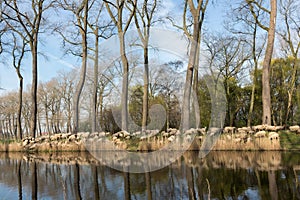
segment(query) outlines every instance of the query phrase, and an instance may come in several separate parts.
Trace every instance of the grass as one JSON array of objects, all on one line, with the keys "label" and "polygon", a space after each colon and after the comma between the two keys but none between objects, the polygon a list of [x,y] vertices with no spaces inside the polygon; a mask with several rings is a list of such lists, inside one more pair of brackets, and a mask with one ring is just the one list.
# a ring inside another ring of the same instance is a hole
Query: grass
[{"label": "grass", "polygon": [[17,140],[13,139],[0,139],[0,144],[12,144],[10,143],[19,142]]},{"label": "grass", "polygon": [[300,135],[298,135],[295,133],[288,131],[281,131],[279,132],[280,136],[280,141],[282,149],[287,150],[300,150]]},{"label": "grass", "polygon": [[125,141],[127,145],[127,150],[130,151],[137,151],[138,149],[139,144],[140,140],[139,138],[132,138],[129,140],[125,140]]},{"label": "grass", "polygon": [[[281,131],[279,132],[280,138],[280,145],[282,150],[293,150],[300,151],[300,134],[297,134],[293,132],[287,131]],[[147,141],[140,141],[140,139],[135,137],[133,137],[129,140],[121,140],[127,144],[127,150],[130,151],[136,151],[138,150],[141,143],[145,143],[145,145],[149,145]],[[22,142],[14,139],[9,139],[1,138],[0,140],[0,144],[2,144],[6,145],[18,142]],[[221,137],[226,137],[223,135],[221,135]],[[108,137],[111,139],[112,137],[113,136]],[[244,150],[248,150],[246,147]],[[65,140],[66,139],[62,140],[65,141]],[[150,143],[151,145],[151,140]]]}]

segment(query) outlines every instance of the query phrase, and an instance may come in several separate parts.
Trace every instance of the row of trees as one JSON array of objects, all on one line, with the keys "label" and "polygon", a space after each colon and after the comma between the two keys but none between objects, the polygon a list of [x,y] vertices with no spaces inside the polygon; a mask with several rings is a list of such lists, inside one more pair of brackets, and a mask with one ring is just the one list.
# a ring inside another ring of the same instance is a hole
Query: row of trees
[{"label": "row of trees", "polygon": [[[192,125],[192,121],[201,122],[193,125],[197,127],[207,125],[210,117],[209,104],[209,92],[204,84],[208,76],[200,71],[204,65],[214,78],[223,81],[227,100],[226,125],[250,125],[258,123],[272,124],[287,124],[297,123],[296,117],[299,109],[298,90],[299,78],[299,17],[297,10],[299,3],[294,0],[272,0],[268,2],[260,0],[241,0],[230,9],[231,14],[224,23],[225,30],[222,34],[212,34],[209,27],[204,30],[207,9],[214,1],[206,0],[195,1],[185,0],[182,5],[182,21],[178,22],[175,13],[162,16],[159,11],[166,8],[160,0],[129,0],[104,1],[88,0],[77,1],[55,0],[33,0],[26,2],[15,0],[3,0],[1,16],[1,55],[8,57],[7,62],[12,62],[19,79],[18,99],[12,92],[1,97],[1,132],[16,132],[17,138],[22,138],[23,130],[35,137],[38,128],[39,132],[43,132],[40,124],[44,123],[47,132],[71,131],[75,134],[79,129],[79,116],[88,116],[90,131],[99,131],[99,123],[108,122],[104,127],[108,130],[131,130],[130,123],[131,118],[144,130],[149,128],[150,117],[149,107],[153,104],[165,101],[163,105],[166,109],[166,122],[165,127],[181,125],[181,128],[186,129]],[[176,67],[176,62],[160,64],[168,67],[160,71],[161,77],[155,80],[166,80],[152,91],[151,75],[160,67],[150,67],[151,47],[149,43],[151,35],[151,28],[158,27],[163,23],[181,31],[189,42],[187,65],[183,66],[184,61],[178,61],[182,67]],[[75,78],[59,77],[38,86],[38,47],[41,40],[39,36],[46,33],[55,34],[62,39],[62,43],[66,53],[79,58],[81,62],[80,76]],[[120,59],[118,63],[121,69],[109,70],[109,74],[104,74],[99,67],[106,60],[99,57],[108,52],[100,52],[101,42],[106,40],[115,34],[118,38]],[[30,92],[30,102],[28,98],[28,92],[23,93],[23,78],[22,73],[23,59],[29,52],[32,62],[32,82]],[[112,119],[117,117],[111,106],[106,106],[105,102],[117,97],[111,90],[116,83],[122,83],[120,112],[119,116],[121,123],[113,123]],[[128,54],[127,35],[129,27],[139,35],[131,45],[141,47],[143,53],[137,57],[136,63]],[[186,68],[182,100],[181,105],[177,96],[180,83],[175,84],[173,79],[178,80],[177,75],[181,68]],[[191,113],[193,90],[197,93],[201,115]],[[135,63],[144,65],[141,73],[135,73]],[[86,79],[89,61],[93,67],[93,73]],[[271,60],[275,43],[276,52],[281,59]],[[115,81],[116,72],[122,78]],[[133,82],[139,83],[134,87],[129,86]],[[83,89],[85,84],[87,89],[83,96]],[[50,21],[48,16],[55,16]],[[262,69],[258,68],[262,61]],[[134,100],[130,103],[129,96]],[[168,75],[173,78],[167,79]]]},{"label": "row of trees", "polygon": [[[37,121],[38,126],[37,131],[38,135],[65,132],[72,132],[74,128],[73,122],[73,98],[75,94],[76,86],[78,79],[77,75],[78,71],[73,70],[69,72],[60,72],[58,76],[47,82],[40,83],[38,87],[38,97],[37,102],[38,106]],[[175,95],[183,82],[179,80],[181,76],[174,65],[182,65],[181,61],[176,61],[180,64],[168,63],[152,67],[148,74],[150,75],[149,82],[149,105],[161,104],[167,112],[167,120],[164,128],[175,127],[179,127],[180,119],[180,108],[178,100]],[[115,90],[112,80],[112,76],[118,76],[117,71],[110,71],[111,75],[106,74],[98,78],[96,114],[97,120],[96,126],[106,131],[115,132],[120,130],[117,121],[120,116],[121,111],[119,105],[111,102],[120,97]],[[1,96],[0,129],[2,133],[6,133],[5,137],[17,136],[18,96],[18,91],[13,91]],[[80,131],[92,131],[92,122],[93,113],[91,106],[93,101],[93,68],[87,68],[87,79],[85,85],[80,102],[81,115]],[[143,85],[137,85],[129,88],[130,103],[129,101],[129,113],[134,123],[141,127],[141,123],[143,108]],[[23,133],[30,136],[30,110],[31,104],[29,92],[23,92],[22,119],[22,127],[24,127]],[[155,129],[158,123],[149,123],[149,128]],[[137,127],[130,125],[129,129],[133,131],[138,131]],[[141,74],[143,73],[140,69],[136,74]],[[150,119],[155,122],[155,115]],[[175,75],[169,78],[169,74]]]}]

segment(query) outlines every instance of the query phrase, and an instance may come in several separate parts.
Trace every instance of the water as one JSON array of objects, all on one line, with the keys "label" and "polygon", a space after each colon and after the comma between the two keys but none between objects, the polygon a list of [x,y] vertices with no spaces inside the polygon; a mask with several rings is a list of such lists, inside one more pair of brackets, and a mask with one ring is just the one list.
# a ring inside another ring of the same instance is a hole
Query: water
[{"label": "water", "polygon": [[67,153],[45,154],[0,153],[0,199],[107,199],[113,200],[118,199],[242,199],[300,199],[300,152],[230,152],[222,151],[209,153],[204,159],[200,159],[196,150],[187,153],[168,167],[149,173],[132,174],[118,171],[103,165],[86,153]]}]

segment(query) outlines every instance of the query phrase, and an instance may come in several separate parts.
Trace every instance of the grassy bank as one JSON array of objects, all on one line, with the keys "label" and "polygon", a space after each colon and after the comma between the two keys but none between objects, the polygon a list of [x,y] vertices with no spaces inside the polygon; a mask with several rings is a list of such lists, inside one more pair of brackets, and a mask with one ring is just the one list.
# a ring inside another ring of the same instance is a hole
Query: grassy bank
[{"label": "grassy bank", "polygon": [[[261,138],[257,138],[252,135],[245,137],[247,138],[242,139],[233,134],[221,134],[213,148],[213,150],[233,150],[246,151],[269,150],[300,150],[300,135],[289,131],[280,131],[279,134],[280,138],[275,140],[270,140],[268,136]],[[65,138],[63,134],[59,135],[57,134],[52,136],[52,138],[43,138],[45,139],[38,138],[33,141],[28,139],[28,141],[0,140],[0,151],[5,152],[9,151],[40,152],[49,152],[72,151],[86,151],[85,145],[79,136],[70,135],[69,133]],[[143,140],[137,137],[132,137],[127,140],[125,138],[119,139],[116,145],[120,147],[120,149],[125,149],[129,151],[155,151],[172,143],[167,139],[160,135],[149,139]],[[205,140],[205,136],[196,136],[195,139],[190,147],[190,150],[199,150]]]},{"label": "grassy bank", "polygon": [[279,132],[280,136],[280,144],[282,149],[285,150],[300,150],[300,135],[289,131],[281,131]]}]

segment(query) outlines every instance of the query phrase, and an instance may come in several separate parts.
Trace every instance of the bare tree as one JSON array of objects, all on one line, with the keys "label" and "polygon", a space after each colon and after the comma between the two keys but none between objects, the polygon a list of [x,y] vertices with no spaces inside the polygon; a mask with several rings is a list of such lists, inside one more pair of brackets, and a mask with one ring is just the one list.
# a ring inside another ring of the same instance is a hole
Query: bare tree
[{"label": "bare tree", "polygon": [[209,64],[212,71],[217,70],[218,74],[222,75],[224,84],[227,102],[227,125],[233,126],[234,121],[236,114],[239,110],[239,105],[244,102],[239,102],[236,96],[237,91],[234,90],[238,80],[244,70],[246,66],[245,63],[250,59],[249,49],[248,45],[243,39],[229,36],[217,35],[219,36],[213,36],[204,40],[205,45],[208,56],[207,61]]},{"label": "bare tree", "polygon": [[[182,26],[175,24],[173,19],[169,16],[168,19],[171,20],[173,26],[183,31],[190,43],[189,57],[189,61],[187,69],[186,78],[186,84],[184,92],[183,112],[182,121],[182,125],[189,127],[190,109],[186,109],[190,107],[190,99],[191,91],[192,87],[195,93],[199,92],[198,91],[199,62],[200,60],[200,45],[202,33],[202,29],[205,17],[205,13],[210,0],[201,0],[197,2],[196,6],[194,1],[186,0],[184,2],[183,16],[182,14],[183,20],[183,24]],[[195,119],[200,123],[195,125],[196,127],[201,126],[200,118],[200,114],[195,111]]]},{"label": "bare tree", "polygon": [[[252,15],[254,19],[261,28],[268,32],[268,38],[267,43],[264,60],[263,63],[262,86],[262,94],[263,110],[262,123],[265,124],[271,125],[271,106],[270,85],[270,67],[273,51],[275,36],[276,19],[277,11],[277,0],[270,0],[270,5],[271,9],[269,10],[265,7],[262,6],[261,1],[250,0],[246,0],[247,4]],[[269,26],[266,26],[261,23],[256,13],[257,8],[258,10],[262,10],[265,12],[269,14]]]},{"label": "bare tree", "polygon": [[2,48],[3,56],[12,56],[12,64],[14,68],[19,79],[19,95],[18,93],[19,99],[18,103],[17,122],[17,137],[18,139],[22,139],[22,127],[21,123],[22,119],[22,105],[23,85],[23,77],[21,71],[21,64],[27,50],[28,42],[25,40],[19,37],[16,33],[12,31],[6,26],[1,34],[1,36],[5,37],[4,42],[1,42],[2,45],[6,47],[4,51]]},{"label": "bare tree", "polygon": [[[247,126],[251,126],[253,112],[254,108],[256,87],[258,83],[258,60],[260,59],[263,49],[265,43],[258,39],[260,36],[258,28],[258,24],[253,18],[251,13],[247,7],[245,7],[245,2],[242,0],[242,3],[238,7],[233,9],[229,14],[229,18],[231,18],[230,22],[227,27],[231,33],[241,36],[251,47],[251,57],[250,61],[253,66],[253,80],[251,92],[251,97],[250,101],[249,112],[247,120]],[[256,14],[257,18],[260,18],[264,11],[257,9]],[[241,27],[242,24],[242,29]]]},{"label": "bare tree", "polygon": [[[87,63],[87,28],[88,10],[89,6],[88,5],[88,0],[83,0],[76,14],[76,16],[81,35],[82,39],[82,64],[80,76],[80,79],[76,87],[76,89],[74,95],[73,112],[74,116],[73,127],[73,133],[77,133],[79,124],[79,103],[80,97],[85,80]],[[83,21],[79,20],[81,19],[79,15],[79,13],[84,10],[83,14],[84,16]]]},{"label": "bare tree", "polygon": [[141,41],[141,45],[143,49],[144,65],[144,69],[143,78],[144,82],[143,93],[143,101],[142,122],[142,131],[145,131],[147,126],[148,116],[148,111],[149,83],[149,50],[149,45],[150,29],[154,22],[153,20],[153,16],[156,10],[157,6],[157,0],[152,0],[154,1],[150,3],[148,0],[144,0],[143,4],[141,4],[142,8],[137,8],[134,16],[136,28],[137,28],[138,34]]},{"label": "bare tree", "polygon": [[292,64],[292,75],[290,80],[288,84],[288,88],[287,92],[288,96],[288,103],[286,109],[285,121],[285,125],[287,125],[292,105],[292,101],[293,95],[295,91],[295,85],[297,77],[297,72],[299,69],[298,57],[300,46],[300,27],[298,11],[300,7],[299,1],[291,0],[284,1],[280,0],[281,5],[280,8],[280,13],[284,21],[284,25],[283,30],[279,31],[279,34],[282,40],[282,48],[286,55],[287,56],[291,56],[293,61]]},{"label": "bare tree", "polygon": [[3,19],[9,28],[16,33],[24,40],[29,43],[32,59],[32,74],[31,97],[32,102],[31,109],[31,117],[30,121],[31,125],[31,134],[34,138],[36,134],[37,122],[37,94],[38,72],[38,58],[38,52],[39,34],[41,31],[42,26],[42,22],[46,19],[42,17],[43,13],[52,6],[52,1],[40,0],[31,0],[31,3],[14,0],[3,0],[4,7],[2,13]]},{"label": "bare tree", "polygon": [[[149,71],[149,80],[150,78],[149,86],[150,100],[153,101],[157,98],[163,97],[165,101],[166,113],[166,129],[171,128],[169,127],[175,128],[173,127],[179,128],[180,118],[179,120],[176,114],[173,114],[178,110],[180,110],[180,108],[177,109],[178,102],[176,94],[178,94],[183,86],[184,82],[181,72],[180,72],[175,69],[183,67],[183,62],[179,60],[178,61],[170,62],[162,64],[153,65]],[[171,123],[171,117],[175,123]],[[151,124],[147,125],[150,126]],[[176,126],[173,125],[176,124]]]},{"label": "bare tree", "polygon": [[[109,15],[117,28],[120,48],[120,52],[122,64],[123,65],[122,86],[121,103],[122,107],[121,114],[122,122],[121,129],[124,130],[128,130],[128,98],[129,66],[128,59],[126,54],[125,41],[125,35],[128,29],[132,19],[135,13],[136,9],[137,0],[131,0],[127,1],[123,0],[117,0],[115,4],[110,1],[104,0]],[[129,7],[128,2],[133,6],[132,10],[129,14],[128,18],[124,20],[124,14],[126,6],[127,5]],[[112,8],[116,11],[116,14],[113,13]]]},{"label": "bare tree", "polygon": [[[83,0],[79,3],[75,2],[70,2],[66,0],[59,1],[59,6],[66,10],[70,12],[75,16],[75,20],[72,22],[77,29],[77,34],[79,34],[81,38],[81,42],[72,41],[72,39],[70,39],[58,28],[56,29],[59,34],[63,37],[64,43],[66,42],[72,45],[72,46],[76,46],[81,45],[81,52],[79,56],[81,57],[81,65],[80,77],[75,90],[73,101],[73,130],[72,128],[73,133],[77,133],[79,124],[79,103],[81,94],[84,84],[86,76],[87,64],[87,60],[88,46],[87,42],[88,24],[88,18],[89,4],[89,0]],[[71,48],[67,50],[73,54],[77,55]]]},{"label": "bare tree", "polygon": [[94,44],[94,48],[90,48],[94,53],[93,59],[94,61],[93,82],[91,110],[91,131],[94,132],[98,130],[97,125],[97,108],[98,93],[99,82],[98,84],[99,76],[99,38],[106,39],[110,38],[113,34],[113,30],[114,28],[112,24],[112,21],[104,20],[100,20],[106,18],[103,16],[104,2],[98,3],[95,1],[92,2],[94,9],[95,7],[95,13],[91,13],[88,22],[88,26],[91,30],[91,32],[93,35],[95,39]]},{"label": "bare tree", "polygon": [[[182,129],[188,129],[190,125],[190,106],[191,92],[193,81],[195,66],[198,65],[199,59],[199,55],[200,41],[201,31],[204,18],[204,14],[209,1],[204,1],[202,0],[198,1],[196,5],[194,1],[190,0],[186,0],[185,2],[183,18],[183,28],[185,33],[189,38],[190,42],[189,59],[186,75],[186,80],[185,84],[183,101],[182,116]],[[192,22],[193,29],[191,35],[188,31],[188,28],[186,24],[186,17],[187,7],[189,7],[190,12],[192,16],[193,24]],[[198,73],[198,70],[195,72]]]},{"label": "bare tree", "polygon": [[41,106],[43,107],[44,111],[46,127],[47,132],[50,136],[51,131],[50,130],[49,117],[48,113],[49,113],[48,111],[50,106],[49,103],[48,91],[46,91],[45,83],[44,85],[43,83],[39,85],[38,92],[39,101]]},{"label": "bare tree", "polygon": [[66,118],[66,131],[68,132],[72,132],[72,114],[73,116],[72,109],[72,100],[74,95],[75,75],[75,71],[72,71],[68,73],[60,73],[59,76],[59,84],[61,89],[60,94],[62,98],[62,105],[63,113]]},{"label": "bare tree", "polygon": [[22,103],[23,97],[23,77],[21,73],[21,67],[22,61],[24,57],[26,50],[27,42],[26,40],[22,40],[22,43],[20,47],[18,44],[17,39],[15,35],[13,33],[13,49],[12,53],[13,57],[13,65],[15,69],[19,79],[19,99],[18,104],[17,123],[17,137],[18,139],[22,139],[22,123],[21,119],[22,113],[22,107],[23,101]]},{"label": "bare tree", "polygon": [[30,125],[31,110],[31,106],[32,102],[30,100],[30,93],[26,92],[24,92],[23,97],[22,103],[23,101],[22,110],[22,115],[24,122],[24,126],[23,135],[26,131],[26,135],[28,136],[30,135],[31,123]]},{"label": "bare tree", "polygon": [[16,92],[10,92],[3,97],[6,99],[3,99],[0,107],[1,107],[2,123],[2,127],[3,133],[6,138],[11,138],[16,136],[16,131],[15,126],[16,128],[16,123],[15,118],[17,114],[17,96],[18,96]]}]

